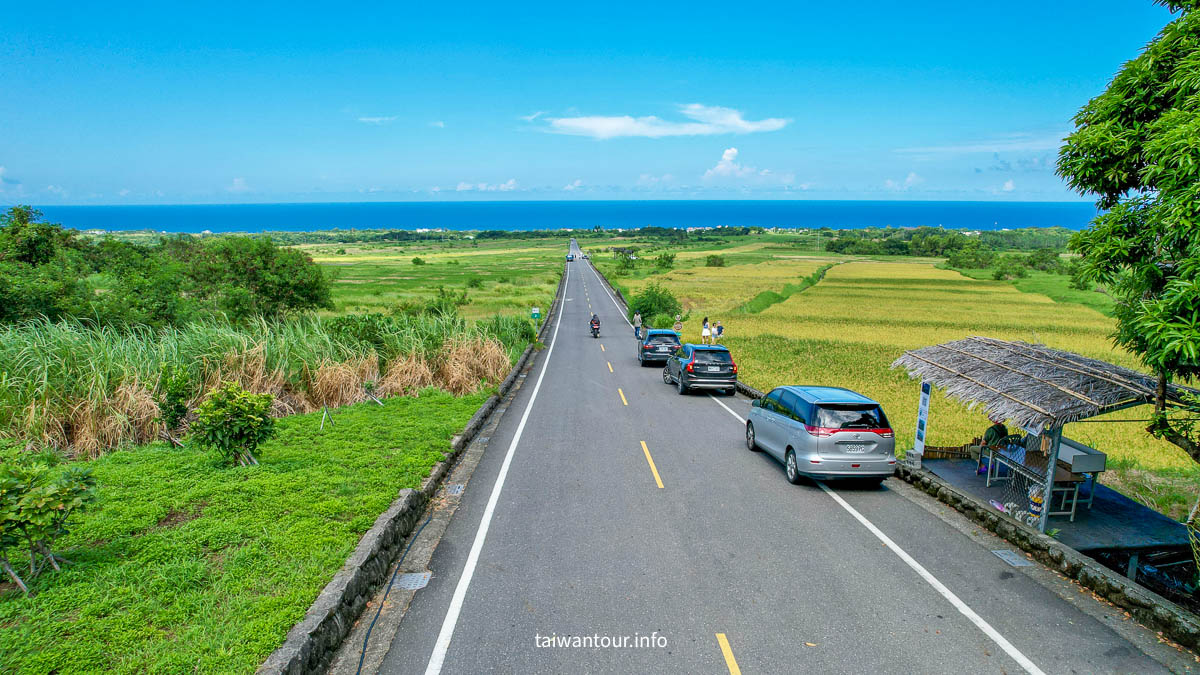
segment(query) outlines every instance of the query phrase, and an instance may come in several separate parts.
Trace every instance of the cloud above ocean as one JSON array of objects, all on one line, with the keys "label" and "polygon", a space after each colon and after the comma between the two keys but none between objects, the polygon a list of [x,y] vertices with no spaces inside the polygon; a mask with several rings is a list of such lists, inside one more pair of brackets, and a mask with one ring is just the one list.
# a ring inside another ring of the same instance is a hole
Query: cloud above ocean
[{"label": "cloud above ocean", "polygon": [[602,116],[547,117],[545,130],[554,133],[604,139],[627,137],[658,138],[686,136],[703,136],[729,134],[744,134],[777,131],[785,127],[792,120],[784,118],[767,118],[759,120],[747,120],[741,111],[730,108],[692,103],[678,106],[678,111],[686,120],[667,120],[653,115],[636,117],[630,115]]}]

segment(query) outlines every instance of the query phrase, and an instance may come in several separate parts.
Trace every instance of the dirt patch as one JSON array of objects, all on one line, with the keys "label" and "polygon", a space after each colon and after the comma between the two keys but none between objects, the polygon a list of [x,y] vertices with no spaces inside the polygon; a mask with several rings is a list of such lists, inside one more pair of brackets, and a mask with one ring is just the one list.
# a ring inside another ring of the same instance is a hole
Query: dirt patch
[{"label": "dirt patch", "polygon": [[161,529],[175,527],[191,521],[203,515],[203,510],[207,505],[207,501],[202,501],[188,506],[182,509],[171,509],[155,524],[155,529]]}]

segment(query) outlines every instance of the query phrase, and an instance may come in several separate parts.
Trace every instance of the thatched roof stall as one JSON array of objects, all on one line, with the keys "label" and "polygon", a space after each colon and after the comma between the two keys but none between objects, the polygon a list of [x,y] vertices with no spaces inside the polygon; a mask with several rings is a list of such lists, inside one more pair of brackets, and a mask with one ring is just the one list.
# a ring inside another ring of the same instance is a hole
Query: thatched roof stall
[{"label": "thatched roof stall", "polygon": [[[892,364],[893,368],[904,367],[911,377],[925,380],[972,408],[983,405],[986,412],[1040,433],[1071,422],[1134,406],[1153,402],[1158,380],[1153,376],[1076,354],[1027,343],[980,337],[972,337],[907,352]],[[1193,389],[1169,384],[1167,394],[1169,401],[1179,403],[1181,392],[1200,393]]]}]

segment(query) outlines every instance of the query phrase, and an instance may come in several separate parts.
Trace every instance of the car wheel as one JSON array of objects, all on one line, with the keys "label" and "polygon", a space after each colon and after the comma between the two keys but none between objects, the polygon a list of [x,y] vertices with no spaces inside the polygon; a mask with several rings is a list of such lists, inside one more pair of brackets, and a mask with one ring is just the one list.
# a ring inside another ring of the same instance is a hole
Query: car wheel
[{"label": "car wheel", "polygon": [[684,380],[682,374],[680,374],[679,378],[676,380],[677,390],[680,395],[685,395],[688,391],[688,387],[684,384]]},{"label": "car wheel", "polygon": [[787,452],[785,462],[785,469],[787,480],[794,485],[800,484],[802,479],[799,473],[796,457],[794,451],[789,449]]},{"label": "car wheel", "polygon": [[730,396],[731,397],[736,396],[737,391],[736,387],[733,387],[728,389],[724,392],[726,396]]},{"label": "car wheel", "polygon": [[671,375],[669,369],[669,365],[664,366],[662,373],[663,383],[670,385],[674,383]]},{"label": "car wheel", "polygon": [[754,427],[752,422],[747,422],[746,427],[746,445],[748,449],[753,452],[759,451],[759,448],[756,443]]},{"label": "car wheel", "polygon": [[859,487],[865,489],[880,488],[885,479],[886,478],[865,478],[857,481]]}]

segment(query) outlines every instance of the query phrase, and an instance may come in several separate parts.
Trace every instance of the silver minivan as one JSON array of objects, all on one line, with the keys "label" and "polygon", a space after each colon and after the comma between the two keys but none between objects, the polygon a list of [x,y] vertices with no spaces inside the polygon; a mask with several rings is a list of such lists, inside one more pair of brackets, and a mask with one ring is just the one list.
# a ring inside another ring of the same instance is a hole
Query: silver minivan
[{"label": "silver minivan", "polygon": [[746,424],[746,445],[751,450],[763,450],[784,464],[787,479],[794,485],[806,477],[822,480],[848,478],[880,482],[893,474],[896,463],[894,452],[894,433],[880,405],[867,397],[843,388],[815,386],[782,386],[773,390],[766,396],[753,402]]}]

